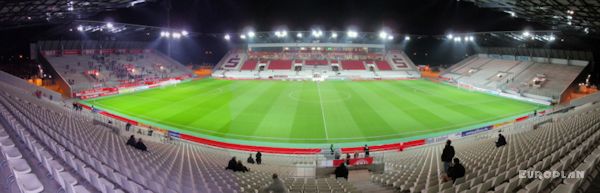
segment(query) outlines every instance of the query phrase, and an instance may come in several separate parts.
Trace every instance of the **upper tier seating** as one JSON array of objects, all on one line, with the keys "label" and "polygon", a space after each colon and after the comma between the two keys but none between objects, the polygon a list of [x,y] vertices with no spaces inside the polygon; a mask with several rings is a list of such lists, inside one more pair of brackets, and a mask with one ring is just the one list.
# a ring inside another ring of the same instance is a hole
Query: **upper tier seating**
[{"label": "upper tier seating", "polygon": [[271,70],[291,70],[292,66],[292,60],[271,60],[268,66],[268,69]]},{"label": "upper tier seating", "polygon": [[387,61],[381,60],[377,60],[379,61],[375,61],[375,63],[378,69],[382,71],[385,71],[392,70],[392,68]]},{"label": "upper tier seating", "polygon": [[341,62],[341,66],[343,70],[366,70],[365,66],[363,61],[359,60],[342,60]]},{"label": "upper tier seating", "polygon": [[258,63],[258,61],[254,60],[246,60],[243,65],[242,64],[241,70],[255,70]]},{"label": "upper tier seating", "polygon": [[544,119],[554,121],[540,125],[536,129],[506,134],[508,145],[498,148],[494,144],[498,136],[491,132],[490,137],[477,136],[453,142],[457,157],[466,168],[466,176],[458,179],[454,185],[450,182],[444,182],[440,180],[443,173],[443,165],[440,160],[443,144],[429,146],[408,150],[393,156],[386,156],[387,167],[395,168],[381,175],[373,175],[371,179],[375,182],[404,191],[417,192],[487,192],[493,190],[492,192],[573,192],[587,183],[585,179],[540,179],[518,178],[518,170],[541,171],[586,171],[585,177],[592,178],[596,175],[589,171],[598,170],[600,156],[600,105],[596,104],[567,114]]}]

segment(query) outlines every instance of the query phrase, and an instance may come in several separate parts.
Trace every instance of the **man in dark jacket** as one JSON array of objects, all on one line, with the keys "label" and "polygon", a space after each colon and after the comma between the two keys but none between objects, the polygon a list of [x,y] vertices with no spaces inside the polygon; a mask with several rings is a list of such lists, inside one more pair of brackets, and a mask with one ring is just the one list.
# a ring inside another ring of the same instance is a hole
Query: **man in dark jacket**
[{"label": "man in dark jacket", "polygon": [[365,154],[365,158],[368,157],[369,157],[370,152],[369,151],[369,147],[367,145],[366,143],[363,149],[363,150]]},{"label": "man in dark jacket", "polygon": [[130,145],[135,147],[136,143],[134,136],[135,135],[131,135],[126,144],[126,145]]},{"label": "man in dark jacket", "polygon": [[224,169],[229,170],[235,171],[237,165],[236,158],[237,157],[232,157],[232,158],[228,163],[227,167]]},{"label": "man in dark jacket", "polygon": [[499,137],[497,142],[496,143],[496,147],[500,147],[506,145],[507,143],[505,137],[501,134],[499,134]]},{"label": "man in dark jacket", "polygon": [[344,163],[341,163],[335,170],[335,174],[336,178],[346,178],[344,179],[348,180],[348,176],[349,172],[348,169]]},{"label": "man in dark jacket", "polygon": [[260,165],[262,161],[262,154],[259,150],[256,154],[256,164]]},{"label": "man in dark jacket", "polygon": [[248,172],[250,170],[242,164],[242,160],[238,160],[238,162],[237,163],[234,171],[244,172]]},{"label": "man in dark jacket", "polygon": [[464,177],[465,173],[465,169],[463,165],[461,163],[460,165],[460,160],[458,158],[454,158],[454,162],[452,166],[448,168],[448,177],[452,179],[453,180],[453,184],[458,178]]},{"label": "man in dark jacket", "polygon": [[446,173],[448,172],[448,168],[454,157],[455,153],[453,146],[451,144],[451,140],[447,140],[446,144],[443,150],[443,152],[441,156],[441,159],[444,164],[444,170]]},{"label": "man in dark jacket", "polygon": [[136,148],[143,151],[147,151],[147,147],[145,145],[142,141],[142,138],[139,138],[138,141],[135,146]]}]

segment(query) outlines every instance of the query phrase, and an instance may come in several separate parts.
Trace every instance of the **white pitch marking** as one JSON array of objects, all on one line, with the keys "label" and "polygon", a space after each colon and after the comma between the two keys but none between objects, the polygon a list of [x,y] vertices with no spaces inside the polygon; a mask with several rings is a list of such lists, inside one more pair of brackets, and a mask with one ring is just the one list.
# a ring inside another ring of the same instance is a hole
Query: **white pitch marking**
[{"label": "white pitch marking", "polygon": [[323,122],[326,138],[327,139],[329,139],[328,135],[328,131],[326,123],[325,115],[324,111],[323,102],[320,90],[320,83],[317,82],[317,87],[319,98],[320,99],[319,102],[320,103],[322,116]]}]

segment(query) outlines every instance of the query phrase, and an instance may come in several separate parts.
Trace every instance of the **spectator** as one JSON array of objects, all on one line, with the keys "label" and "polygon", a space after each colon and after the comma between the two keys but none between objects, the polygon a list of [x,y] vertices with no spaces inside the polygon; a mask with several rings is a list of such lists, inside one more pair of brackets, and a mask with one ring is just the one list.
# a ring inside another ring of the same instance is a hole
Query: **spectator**
[{"label": "spectator", "polygon": [[459,178],[464,177],[465,173],[465,169],[463,165],[461,163],[460,165],[460,160],[458,158],[454,158],[453,160],[454,162],[450,168],[449,166],[448,172],[447,174],[448,178],[452,179],[453,183]]},{"label": "spectator", "polygon": [[259,166],[261,164],[262,160],[262,154],[259,150],[256,154],[256,162]]},{"label": "spectator", "polygon": [[249,169],[243,165],[241,160],[237,160],[239,161],[237,163],[234,171],[247,172],[249,171]]},{"label": "spectator", "polygon": [[455,154],[455,152],[453,147],[451,144],[451,140],[447,140],[446,144],[443,150],[443,152],[441,156],[441,159],[444,163],[444,170],[447,174],[449,166]]},{"label": "spectator", "polygon": [[337,168],[336,166],[335,173],[336,178],[346,178],[344,179],[348,180],[348,173],[349,173],[348,169],[344,163],[340,164]]},{"label": "spectator", "polygon": [[136,148],[143,151],[147,151],[147,148],[145,144],[143,143],[142,138],[139,138],[138,141],[135,146]]},{"label": "spectator", "polygon": [[334,145],[332,144],[331,143],[330,148],[331,155],[334,155]]},{"label": "spectator", "polygon": [[227,167],[224,169],[229,170],[235,171],[237,165],[236,158],[237,157],[232,157],[232,158],[228,163]]},{"label": "spectator", "polygon": [[496,142],[496,147],[500,147],[506,145],[507,143],[505,137],[500,133],[497,141]]},{"label": "spectator", "polygon": [[135,140],[134,135],[131,135],[126,144],[126,145],[130,145],[135,147],[136,143]]},{"label": "spectator", "polygon": [[355,158],[359,158],[359,153],[357,152],[354,153],[354,158],[357,159]]},{"label": "spectator", "polygon": [[365,154],[365,158],[368,157],[369,157],[369,148],[366,143],[363,149]]},{"label": "spectator", "polygon": [[277,174],[274,173],[272,176],[273,182],[266,187],[264,187],[261,191],[261,193],[270,193],[268,192],[277,193],[287,193],[289,192],[287,188],[284,184],[282,180],[279,179]]},{"label": "spectator", "polygon": [[252,154],[250,154],[247,160],[248,163],[253,164],[255,163],[255,161],[252,157]]},{"label": "spectator", "polygon": [[337,159],[335,160],[340,159],[340,155],[338,151],[335,151],[334,159]]},{"label": "spectator", "polygon": [[129,131],[131,127],[131,125],[128,121],[125,127],[126,131]]}]

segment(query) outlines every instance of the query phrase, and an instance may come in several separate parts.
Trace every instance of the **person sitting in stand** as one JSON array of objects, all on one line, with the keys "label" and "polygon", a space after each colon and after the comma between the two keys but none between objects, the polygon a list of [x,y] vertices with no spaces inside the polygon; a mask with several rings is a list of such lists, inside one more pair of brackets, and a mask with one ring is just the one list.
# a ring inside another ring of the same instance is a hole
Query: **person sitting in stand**
[{"label": "person sitting in stand", "polygon": [[359,154],[360,153],[356,152],[354,154],[354,159],[359,158]]},{"label": "person sitting in stand", "polygon": [[[464,177],[465,173],[465,169],[463,165],[461,163],[460,165],[460,160],[457,158],[455,158],[454,157],[452,166],[448,168],[448,170],[447,177],[451,179],[452,179],[453,183],[457,180],[456,179]],[[448,180],[447,178],[446,181]]]},{"label": "person sitting in stand", "polygon": [[147,151],[147,149],[146,145],[142,142],[142,138],[139,138],[138,141],[135,146],[136,148],[143,151]]},{"label": "person sitting in stand", "polygon": [[127,140],[126,145],[130,145],[135,147],[136,143],[134,135],[131,135],[129,139]]},{"label": "person sitting in stand", "polygon": [[275,172],[272,176],[273,182],[266,187],[265,187],[259,192],[262,193],[271,193],[269,192],[276,193],[287,193],[289,192],[287,187],[285,185],[282,180],[279,179],[277,174]]},{"label": "person sitting in stand", "polygon": [[241,160],[238,160],[237,165],[236,163],[236,167],[234,171],[247,172],[249,171],[249,169],[243,165]]},{"label": "person sitting in stand", "polygon": [[344,179],[348,180],[348,176],[349,172],[348,169],[344,163],[341,163],[337,168],[336,166],[335,173],[334,171],[336,178],[346,178]]},{"label": "person sitting in stand", "polygon": [[255,163],[255,161],[252,156],[252,154],[249,154],[249,156],[247,160],[248,163],[253,164]]},{"label": "person sitting in stand", "polygon": [[367,145],[366,143],[363,149],[363,150],[365,154],[365,158],[368,157],[369,157],[369,147]]},{"label": "person sitting in stand", "polygon": [[232,157],[228,163],[227,167],[224,169],[229,170],[235,171],[237,165],[236,158],[237,157]]},{"label": "person sitting in stand", "polygon": [[498,140],[496,142],[496,147],[500,147],[506,145],[507,143],[505,137],[501,134],[499,134]]}]

